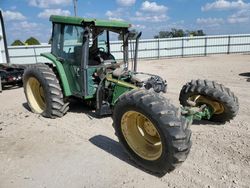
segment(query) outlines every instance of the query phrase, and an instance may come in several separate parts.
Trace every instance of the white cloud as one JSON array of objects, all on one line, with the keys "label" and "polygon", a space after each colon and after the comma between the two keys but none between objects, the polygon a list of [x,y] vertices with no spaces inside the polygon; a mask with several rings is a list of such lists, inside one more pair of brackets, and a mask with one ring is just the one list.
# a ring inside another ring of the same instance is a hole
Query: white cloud
[{"label": "white cloud", "polygon": [[27,30],[31,30],[35,28],[36,27],[38,27],[38,24],[34,22],[30,22],[25,21],[21,22],[19,24],[20,29]]},{"label": "white cloud", "polygon": [[34,22],[22,21],[20,22],[15,22],[12,24],[11,31],[16,32],[20,32],[33,31],[33,33],[36,29],[37,28],[39,27],[39,24]]},{"label": "white cloud", "polygon": [[15,11],[10,11],[8,10],[3,12],[3,16],[6,21],[21,21],[26,19],[26,18],[22,13]]},{"label": "white cloud", "polygon": [[136,16],[141,17],[139,16],[143,16],[143,13],[139,11],[136,11],[135,15],[136,13]]},{"label": "white cloud", "polygon": [[110,11],[112,10],[108,10],[105,14],[110,20],[130,20],[134,21],[153,22],[160,22],[165,21],[169,18],[168,17],[166,14],[168,8],[166,6],[157,4],[156,2],[152,2],[146,1],[142,3],[140,8],[138,12],[137,10],[135,13],[135,15],[130,15],[130,13],[128,10],[128,8],[121,7],[116,9],[117,10]]},{"label": "white cloud", "polygon": [[109,17],[109,20],[120,21],[124,21],[124,19],[116,17]]},{"label": "white cloud", "polygon": [[165,13],[166,12],[168,8],[167,7],[163,5],[159,5],[155,2],[152,2],[146,1],[142,3],[141,9],[142,11],[151,12]]},{"label": "white cloud", "polygon": [[72,0],[29,0],[29,5],[32,6],[43,8],[47,8],[53,6],[63,6],[68,5],[72,3]]},{"label": "white cloud", "polygon": [[124,16],[126,14],[124,9],[120,8],[117,9],[113,11],[108,10],[105,14],[108,18],[110,20],[122,21],[125,20],[121,17]]},{"label": "white cloud", "polygon": [[221,18],[199,18],[196,20],[197,24],[207,27],[216,27],[224,23],[224,20]]},{"label": "white cloud", "polygon": [[117,3],[121,6],[131,6],[135,4],[136,0],[116,0]]},{"label": "white cloud", "polygon": [[10,9],[12,10],[16,10],[18,8],[15,6],[11,6]]},{"label": "white cloud", "polygon": [[39,13],[38,16],[40,18],[48,18],[52,15],[57,15],[68,16],[72,13],[69,12],[71,11],[59,9],[45,9],[44,11]]},{"label": "white cloud", "polygon": [[136,16],[131,18],[131,20],[138,21],[153,22],[161,22],[166,20],[169,18],[164,14],[155,15],[149,14],[144,14],[141,12],[136,12]]},{"label": "white cloud", "polygon": [[24,41],[31,36],[36,38],[41,42],[47,42],[49,38],[51,33],[49,28],[45,25],[38,23],[34,22],[22,21],[20,22],[13,22],[6,28],[9,34],[8,37],[10,37],[12,41],[16,39],[20,39],[20,40]]},{"label": "white cloud", "polygon": [[136,17],[131,17],[131,20],[137,21],[152,22],[160,22],[165,21],[170,18],[166,15],[166,13],[168,9],[167,7],[163,5],[159,5],[155,2],[144,1],[141,6],[140,11],[136,11],[135,16]]},{"label": "white cloud", "polygon": [[242,9],[248,7],[250,7],[250,3],[246,3],[242,0],[233,1],[221,0],[217,0],[212,3],[208,3],[204,6],[201,7],[202,11],[217,10],[225,10],[238,9]]},{"label": "white cloud", "polygon": [[[250,22],[250,3],[247,3],[243,0],[232,1],[226,0],[217,0],[212,3],[208,3],[204,6],[202,7],[202,11],[217,10],[236,10],[236,12],[231,15],[227,18],[227,22],[231,24],[242,23]],[[200,22],[203,20],[199,20]],[[210,20],[211,22],[213,21],[211,20]],[[215,22],[217,21],[215,20],[214,20]],[[197,20],[198,22],[198,19]]]},{"label": "white cloud", "polygon": [[245,9],[241,10],[235,13],[228,17],[227,21],[229,21],[227,22],[233,24],[238,23],[243,23],[250,22],[250,9]]},{"label": "white cloud", "polygon": [[118,17],[114,17],[110,16],[109,19],[109,20],[120,21],[124,21],[124,19]]},{"label": "white cloud", "polygon": [[105,15],[109,17],[112,17],[114,14],[112,11],[108,10]]},{"label": "white cloud", "polygon": [[133,27],[131,28],[141,29],[145,29],[147,27],[144,25],[136,24],[131,26]]}]

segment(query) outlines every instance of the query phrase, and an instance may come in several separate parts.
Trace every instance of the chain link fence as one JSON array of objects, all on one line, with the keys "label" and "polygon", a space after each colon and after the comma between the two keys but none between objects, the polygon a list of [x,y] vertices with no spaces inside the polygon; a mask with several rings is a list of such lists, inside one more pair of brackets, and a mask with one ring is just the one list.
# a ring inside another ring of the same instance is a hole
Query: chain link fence
[{"label": "chain link fence", "polygon": [[[175,38],[155,39],[148,39],[140,40],[139,44],[138,53],[138,59],[155,59],[173,57],[203,56],[206,56],[212,54],[220,54],[243,53],[250,53],[250,34],[243,34],[241,35],[222,35],[214,36],[192,37]],[[49,61],[45,58],[40,56],[40,53],[48,52],[52,51],[50,45],[37,45],[35,46],[22,46],[8,47],[11,61],[14,64],[28,64],[40,62],[46,62]],[[109,43],[111,47],[111,52],[118,60],[122,59],[122,41],[113,41]],[[131,41],[129,45],[129,57],[133,57],[133,46],[135,45],[135,41]]]}]

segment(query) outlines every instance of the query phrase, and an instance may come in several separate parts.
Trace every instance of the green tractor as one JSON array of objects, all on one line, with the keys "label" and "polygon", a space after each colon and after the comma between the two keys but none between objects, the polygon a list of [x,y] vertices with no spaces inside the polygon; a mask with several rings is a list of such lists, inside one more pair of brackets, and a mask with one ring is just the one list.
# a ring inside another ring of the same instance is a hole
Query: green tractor
[{"label": "green tractor", "polygon": [[[23,77],[24,91],[30,108],[33,112],[49,118],[63,117],[69,109],[69,102],[71,98],[77,98],[94,107],[98,116],[112,115],[114,129],[120,142],[133,160],[139,165],[150,172],[158,174],[164,174],[173,170],[187,159],[191,146],[191,133],[190,126],[193,120],[205,119],[224,123],[235,117],[239,109],[238,100],[229,89],[213,81],[201,80],[192,81],[183,86],[180,95],[181,108],[174,107],[161,93],[166,92],[167,83],[159,76],[136,71],[137,63],[138,43],[141,33],[137,34],[129,31],[130,24],[120,21],[108,21],[75,17],[67,17],[54,15],[49,18],[53,25],[51,53],[44,53],[40,55],[49,59],[51,63],[37,64],[26,69]],[[120,47],[123,54],[122,61],[118,62],[111,53],[110,40],[116,33],[123,41]],[[135,39],[132,66],[129,65],[129,43],[131,38]]]}]

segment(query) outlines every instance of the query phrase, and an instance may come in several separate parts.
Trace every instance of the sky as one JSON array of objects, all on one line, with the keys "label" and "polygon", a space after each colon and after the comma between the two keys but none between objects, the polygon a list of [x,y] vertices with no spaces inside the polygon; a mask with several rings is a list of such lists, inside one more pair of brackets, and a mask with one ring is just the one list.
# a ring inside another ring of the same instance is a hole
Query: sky
[{"label": "sky", "polygon": [[[143,32],[142,38],[152,38],[160,31],[166,31],[175,28],[186,30],[195,30],[202,29],[208,35],[233,34],[237,34],[250,33],[250,0],[189,0],[77,0],[78,10],[77,15],[81,17],[106,19],[113,20],[124,20],[130,22],[134,29]],[[10,45],[16,38],[23,41],[32,36],[36,38],[41,42],[45,43],[49,40],[51,33],[51,24],[48,17],[52,14],[63,15],[74,15],[73,0],[0,0],[0,8],[3,12],[7,36],[7,40]]]}]

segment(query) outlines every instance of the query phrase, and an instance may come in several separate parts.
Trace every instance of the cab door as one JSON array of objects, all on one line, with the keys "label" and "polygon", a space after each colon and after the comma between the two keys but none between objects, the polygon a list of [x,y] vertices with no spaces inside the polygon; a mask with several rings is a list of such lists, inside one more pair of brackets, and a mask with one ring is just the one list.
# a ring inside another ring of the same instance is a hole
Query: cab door
[{"label": "cab door", "polygon": [[83,79],[82,81],[81,70],[82,48],[82,40],[84,29],[82,26],[71,25],[55,24],[53,34],[53,46],[52,53],[57,55],[58,59],[61,61],[65,71],[70,87],[71,91],[75,96],[82,97],[83,90],[82,85]]}]

